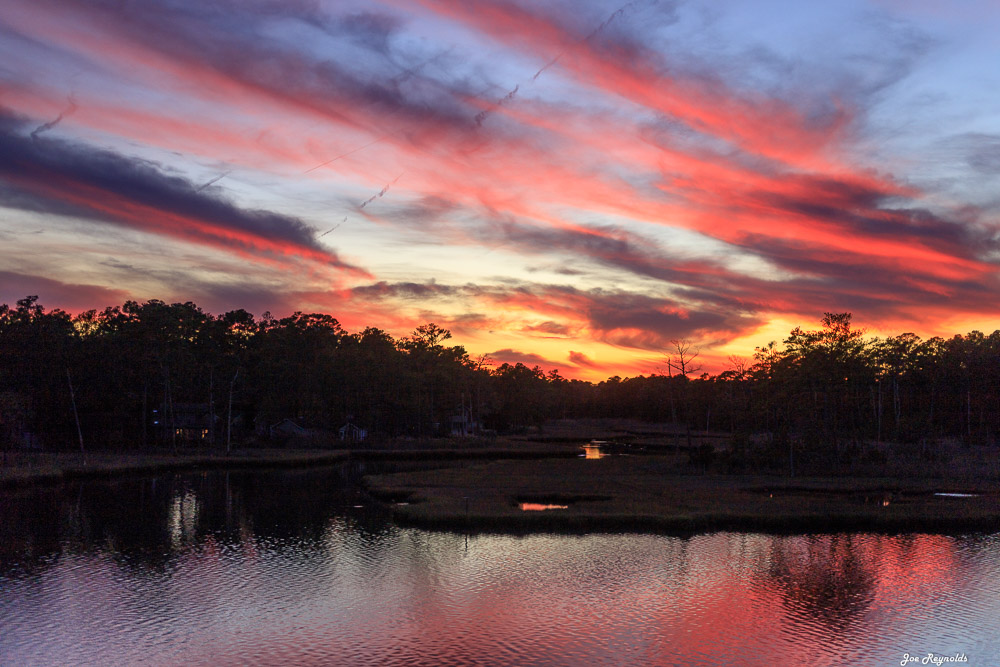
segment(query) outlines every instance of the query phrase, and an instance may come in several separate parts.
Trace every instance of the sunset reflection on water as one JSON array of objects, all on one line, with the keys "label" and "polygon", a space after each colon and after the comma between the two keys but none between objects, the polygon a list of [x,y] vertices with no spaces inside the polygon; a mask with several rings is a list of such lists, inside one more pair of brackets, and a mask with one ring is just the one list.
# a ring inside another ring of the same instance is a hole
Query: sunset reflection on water
[{"label": "sunset reflection on water", "polygon": [[518,505],[521,511],[541,511],[557,509],[567,509],[568,505],[551,504],[523,502]]},{"label": "sunset reflection on water", "polygon": [[842,534],[784,536],[726,532],[683,537],[638,534],[534,535],[470,535],[396,527],[319,474],[249,473],[121,484],[91,483],[44,495],[9,497],[4,502],[12,520],[0,534],[0,556],[0,664],[425,664],[858,665],[897,664],[903,655],[966,653],[970,664],[992,664],[1000,651],[1000,534],[971,536]]}]

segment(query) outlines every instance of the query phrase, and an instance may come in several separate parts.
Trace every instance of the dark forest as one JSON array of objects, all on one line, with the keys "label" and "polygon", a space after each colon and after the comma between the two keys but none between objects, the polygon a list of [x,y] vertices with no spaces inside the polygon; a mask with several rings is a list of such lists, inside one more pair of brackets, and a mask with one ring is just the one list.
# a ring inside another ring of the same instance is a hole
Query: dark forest
[{"label": "dark forest", "polygon": [[695,352],[682,340],[663,354],[666,374],[610,379],[598,383],[570,380],[553,371],[471,357],[462,346],[449,346],[450,332],[431,323],[419,327],[411,335],[397,339],[376,327],[349,334],[330,314],[298,313],[281,319],[236,310],[214,317],[192,303],[133,302],[73,316],[59,309],[47,310],[31,296],[0,308],[0,440],[5,448],[138,450],[152,448],[224,447],[305,438],[319,445],[341,445],[344,439],[372,443],[400,437],[426,438],[458,434],[484,437],[540,429],[549,418],[609,417],[673,423],[690,431],[727,432],[733,443],[726,454],[736,466],[750,457],[786,462],[791,452],[806,459],[847,461],[878,456],[878,443],[909,443],[919,455],[933,459],[937,443],[947,440],[992,446],[1000,429],[1000,331],[923,340],[910,332],[887,338],[867,337],[852,325],[850,313],[826,314],[817,329],[795,328],[781,344],[771,343],[717,375],[698,374]]}]

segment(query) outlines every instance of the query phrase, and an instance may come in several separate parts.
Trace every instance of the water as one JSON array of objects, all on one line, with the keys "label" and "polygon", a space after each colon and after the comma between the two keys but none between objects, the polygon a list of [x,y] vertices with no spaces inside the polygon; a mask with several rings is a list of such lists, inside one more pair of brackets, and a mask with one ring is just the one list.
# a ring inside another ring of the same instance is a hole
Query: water
[{"label": "water", "polygon": [[951,536],[850,534],[787,536],[719,532],[687,538],[642,534],[596,535],[471,536],[397,528],[334,468],[314,472],[218,473],[116,482],[90,482],[41,491],[0,493],[0,665],[900,665],[907,654],[915,657],[966,655],[969,665],[995,665],[1000,654],[1000,535]]},{"label": "water", "polygon": [[602,449],[608,445],[603,441],[593,440],[587,444],[581,446],[585,453],[583,456],[587,459],[600,459],[610,455]]}]

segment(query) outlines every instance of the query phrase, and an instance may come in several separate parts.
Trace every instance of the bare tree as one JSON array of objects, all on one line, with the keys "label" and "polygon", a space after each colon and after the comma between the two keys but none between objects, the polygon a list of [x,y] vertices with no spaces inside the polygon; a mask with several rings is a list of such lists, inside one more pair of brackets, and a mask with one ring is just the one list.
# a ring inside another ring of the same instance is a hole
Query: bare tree
[{"label": "bare tree", "polygon": [[672,371],[677,371],[679,375],[686,376],[690,373],[695,373],[703,368],[699,365],[694,365],[694,360],[699,356],[700,350],[696,347],[692,352],[692,344],[687,339],[675,339],[670,341],[676,353],[665,355],[665,359],[668,369],[668,375],[672,376]]},{"label": "bare tree", "polygon": [[473,369],[477,371],[482,370],[488,370],[495,365],[495,360],[486,353],[482,353],[477,357],[473,363]]},{"label": "bare tree", "polygon": [[747,378],[749,374],[749,364],[747,358],[735,354],[728,357],[729,365],[729,369],[732,373],[735,380],[743,380]]}]

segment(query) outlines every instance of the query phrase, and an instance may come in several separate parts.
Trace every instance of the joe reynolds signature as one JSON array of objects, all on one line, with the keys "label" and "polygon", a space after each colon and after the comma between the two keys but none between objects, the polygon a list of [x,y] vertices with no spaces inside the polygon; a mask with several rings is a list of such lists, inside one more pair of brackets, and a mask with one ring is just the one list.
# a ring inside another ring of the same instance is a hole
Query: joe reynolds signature
[{"label": "joe reynolds signature", "polygon": [[957,653],[951,656],[942,656],[931,653],[921,656],[913,655],[905,653],[900,663],[901,667],[916,664],[929,665],[933,664],[939,667],[947,663],[967,663],[968,659],[964,653]]}]

